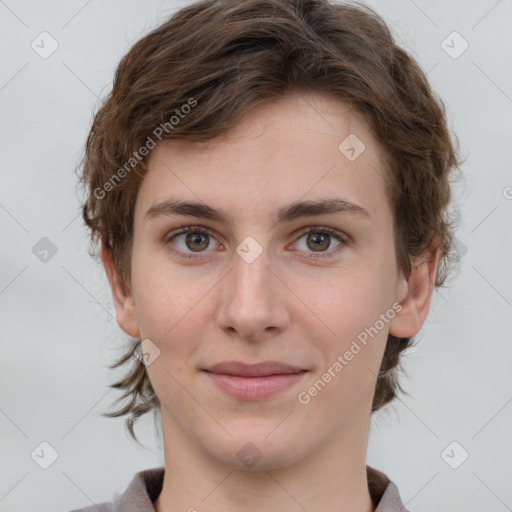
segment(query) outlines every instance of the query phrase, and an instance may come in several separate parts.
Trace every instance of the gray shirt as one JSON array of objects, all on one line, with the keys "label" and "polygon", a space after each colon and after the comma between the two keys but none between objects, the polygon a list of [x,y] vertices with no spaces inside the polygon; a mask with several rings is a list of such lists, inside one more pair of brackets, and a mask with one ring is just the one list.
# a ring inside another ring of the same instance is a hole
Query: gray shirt
[{"label": "gray shirt", "polygon": [[[122,494],[116,496],[113,502],[106,502],[70,511],[71,512],[156,512],[153,504],[162,490],[165,467],[158,467],[138,472]],[[384,473],[367,466],[368,485],[371,497],[376,508],[374,512],[409,512],[402,503],[397,487]]]}]

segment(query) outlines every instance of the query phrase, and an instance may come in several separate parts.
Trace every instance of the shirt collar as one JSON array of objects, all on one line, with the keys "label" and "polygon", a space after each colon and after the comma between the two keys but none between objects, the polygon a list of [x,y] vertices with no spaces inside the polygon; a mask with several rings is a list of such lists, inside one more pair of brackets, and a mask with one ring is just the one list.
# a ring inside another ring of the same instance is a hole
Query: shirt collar
[{"label": "shirt collar", "polygon": [[[112,504],[111,512],[156,512],[152,502],[156,499],[162,490],[165,468],[163,467],[157,467],[138,472],[122,494],[116,496]],[[396,485],[383,473],[367,465],[368,484],[371,497],[376,507],[375,512],[409,512],[403,504]]]}]

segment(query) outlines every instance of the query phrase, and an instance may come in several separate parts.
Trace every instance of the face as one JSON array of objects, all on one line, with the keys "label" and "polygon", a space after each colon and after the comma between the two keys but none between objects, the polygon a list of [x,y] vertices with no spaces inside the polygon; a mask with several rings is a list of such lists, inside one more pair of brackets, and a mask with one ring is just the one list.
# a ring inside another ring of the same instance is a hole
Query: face
[{"label": "face", "polygon": [[[141,337],[151,355],[146,369],[161,404],[164,439],[178,440],[197,454],[231,466],[247,465],[247,455],[264,468],[280,468],[304,458],[325,447],[350,441],[367,427],[377,375],[389,332],[399,336],[413,335],[418,330],[428,308],[429,287],[416,302],[396,264],[392,214],[385,191],[384,171],[377,143],[364,121],[344,103],[319,94],[287,96],[254,109],[239,125],[215,140],[198,143],[179,140],[163,141],[152,150],[136,203],[130,289],[127,295],[116,294],[117,319],[122,328],[132,336]],[[242,365],[213,367],[225,362],[238,362]]]}]

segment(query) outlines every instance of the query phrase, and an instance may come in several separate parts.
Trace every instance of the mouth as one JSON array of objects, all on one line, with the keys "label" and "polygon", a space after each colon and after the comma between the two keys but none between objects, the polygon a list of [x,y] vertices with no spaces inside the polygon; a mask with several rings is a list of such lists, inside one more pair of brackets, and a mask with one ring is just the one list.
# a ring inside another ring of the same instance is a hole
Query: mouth
[{"label": "mouth", "polygon": [[267,361],[256,364],[247,364],[235,361],[228,361],[214,365],[203,371],[213,384],[223,392],[233,397],[244,400],[259,400],[268,398],[295,385],[305,377],[309,370],[273,361]]}]

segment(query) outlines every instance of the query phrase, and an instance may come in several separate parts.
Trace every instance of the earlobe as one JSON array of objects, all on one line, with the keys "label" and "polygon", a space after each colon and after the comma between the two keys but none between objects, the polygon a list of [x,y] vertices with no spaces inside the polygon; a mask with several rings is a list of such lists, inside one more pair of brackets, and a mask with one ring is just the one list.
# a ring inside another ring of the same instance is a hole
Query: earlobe
[{"label": "earlobe", "polygon": [[430,307],[431,296],[435,286],[435,279],[439,258],[439,252],[437,244],[433,243],[427,251],[412,262],[412,267],[411,274],[407,280],[401,275],[396,297],[396,301],[400,303],[402,308],[393,319],[390,323],[389,334],[402,338],[414,336],[418,333],[427,318]]},{"label": "earlobe", "polygon": [[133,296],[129,284],[123,283],[115,267],[112,256],[112,251],[103,245],[100,252],[103,265],[111,288],[116,314],[116,320],[121,329],[129,335],[135,338],[140,337],[140,330],[138,326]]}]

